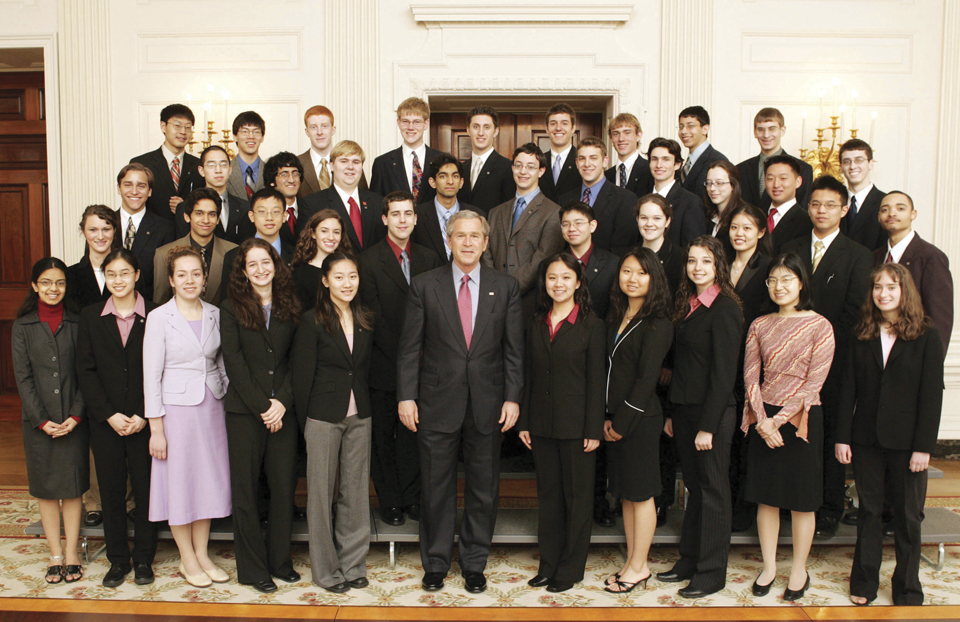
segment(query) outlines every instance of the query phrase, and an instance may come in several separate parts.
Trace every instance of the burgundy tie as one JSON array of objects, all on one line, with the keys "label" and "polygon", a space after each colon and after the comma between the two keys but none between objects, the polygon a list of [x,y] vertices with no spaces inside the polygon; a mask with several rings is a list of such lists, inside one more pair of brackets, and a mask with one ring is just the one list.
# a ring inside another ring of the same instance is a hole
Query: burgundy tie
[{"label": "burgundy tie", "polygon": [[582,196],[582,202],[588,204],[589,206],[591,195],[591,190],[589,187],[585,187]]},{"label": "burgundy tie", "polygon": [[294,212],[294,207],[288,207],[287,210],[288,217],[287,221],[291,234],[295,233],[296,220],[296,216]]},{"label": "burgundy tie", "polygon": [[458,308],[465,340],[468,350],[470,346],[472,337],[472,299],[468,283],[470,279],[470,275],[464,275],[461,280],[462,282],[459,290],[458,301]]},{"label": "burgundy tie", "polygon": [[777,213],[777,208],[771,206],[768,216],[767,223],[768,227],[768,231],[772,232],[774,229],[776,223],[775,222],[774,217]]},{"label": "burgundy tie", "polygon": [[885,259],[885,263],[893,263],[894,261],[892,257],[892,253],[888,250],[888,252]]},{"label": "burgundy tie", "polygon": [[360,210],[358,204],[351,196],[348,200],[348,204],[350,208],[350,219],[362,249],[363,246],[363,241],[362,224]]}]

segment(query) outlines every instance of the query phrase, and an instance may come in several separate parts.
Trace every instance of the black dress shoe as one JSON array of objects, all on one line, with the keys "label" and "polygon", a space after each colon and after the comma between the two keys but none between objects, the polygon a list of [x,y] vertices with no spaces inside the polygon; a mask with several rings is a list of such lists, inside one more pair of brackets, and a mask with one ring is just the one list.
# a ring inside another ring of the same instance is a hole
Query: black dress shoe
[{"label": "black dress shoe", "polygon": [[675,568],[665,572],[657,573],[657,579],[662,582],[673,583],[681,582],[690,580],[693,576],[692,573],[687,574],[678,572]]},{"label": "black dress shoe", "polygon": [[623,512],[622,502],[618,502],[611,511],[611,513],[615,518],[619,517],[622,518]]},{"label": "black dress shoe", "polygon": [[656,526],[661,527],[665,525],[667,521],[667,507],[658,507],[656,511]]},{"label": "black dress shoe", "polygon": [[385,524],[393,526],[399,526],[404,524],[405,520],[402,508],[398,507],[381,508],[381,518]]},{"label": "black dress shoe", "polygon": [[841,518],[840,522],[845,525],[856,526],[858,518],[858,510],[854,509],[849,511]]},{"label": "black dress shoe", "polygon": [[365,577],[359,577],[359,578],[352,580],[347,581],[347,583],[351,588],[358,589],[362,589],[368,587],[369,585],[368,579]]},{"label": "black dress shoe", "polygon": [[688,586],[677,591],[682,598],[694,599],[701,598],[720,591],[722,587],[714,589],[707,589],[695,588],[688,585]]},{"label": "black dress shoe", "polygon": [[786,601],[795,601],[800,599],[804,597],[805,591],[809,588],[810,582],[809,572],[807,574],[806,582],[803,587],[799,590],[792,590],[788,588],[784,591],[783,600]]},{"label": "black dress shoe", "polygon": [[342,594],[348,592],[351,588],[348,582],[342,582],[328,587],[326,586],[320,586],[324,589],[330,592],[337,594]]},{"label": "black dress shoe", "polygon": [[419,522],[420,518],[420,504],[412,504],[404,507],[403,512],[412,520]]},{"label": "black dress shoe", "polygon": [[551,579],[543,575],[537,574],[527,582],[528,586],[536,588],[542,587],[550,583]]},{"label": "black dress shoe", "polygon": [[271,580],[267,579],[254,582],[255,583],[248,584],[256,590],[262,593],[272,593],[278,591],[278,586]]},{"label": "black dress shoe", "polygon": [[884,537],[894,537],[895,533],[894,525],[892,521],[888,522],[883,522],[883,533]]},{"label": "black dress shoe", "polygon": [[484,592],[487,586],[486,578],[482,572],[472,571],[463,571],[462,573],[464,580],[464,586],[466,590],[471,593],[480,593]]},{"label": "black dress shoe", "polygon": [[815,536],[822,539],[832,538],[836,533],[840,522],[836,519],[831,517],[822,517],[817,519],[816,526]]},{"label": "black dress shoe", "polygon": [[772,580],[766,585],[759,585],[759,574],[752,587],[752,591],[753,595],[757,597],[761,597],[765,596],[769,593],[772,586],[776,579],[776,577]]},{"label": "black dress shoe", "polygon": [[156,578],[150,564],[144,563],[134,563],[134,573],[135,577],[134,582],[138,585],[145,585],[152,584]]},{"label": "black dress shoe", "polygon": [[130,510],[127,513],[128,520],[132,523],[136,521],[136,509],[135,507]]},{"label": "black dress shoe", "polygon": [[616,526],[616,522],[610,511],[602,506],[594,509],[594,521],[598,526],[610,528]]},{"label": "black dress shoe", "polygon": [[113,564],[103,578],[102,585],[109,588],[116,588],[124,583],[126,575],[130,573],[132,568],[129,564]]},{"label": "black dress shoe", "polygon": [[546,591],[553,593],[559,593],[564,592],[574,587],[575,583],[571,582],[555,581],[551,580],[548,585]]},{"label": "black dress shoe", "polygon": [[274,577],[283,581],[287,583],[295,583],[301,581],[301,575],[292,569],[289,573],[285,574],[273,574]]},{"label": "black dress shoe", "polygon": [[427,591],[435,591],[443,589],[444,585],[445,573],[435,572],[425,572],[422,582],[422,588]]},{"label": "black dress shoe", "polygon": [[95,527],[101,524],[103,519],[102,512],[100,511],[92,511],[86,513],[84,520],[84,525],[87,527]]}]

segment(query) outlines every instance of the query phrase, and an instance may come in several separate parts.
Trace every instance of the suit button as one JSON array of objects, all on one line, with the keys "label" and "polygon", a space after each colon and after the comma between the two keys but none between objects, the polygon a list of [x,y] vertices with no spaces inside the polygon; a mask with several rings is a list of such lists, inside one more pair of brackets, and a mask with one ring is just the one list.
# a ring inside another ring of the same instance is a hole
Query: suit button
[{"label": "suit button", "polygon": [[53,375],[54,378],[58,377],[59,374],[56,372],[54,372]]},{"label": "suit button", "polygon": [[352,372],[348,372],[348,376],[352,376],[353,374]]},{"label": "suit button", "polygon": [[269,352],[267,353],[271,353],[274,351],[271,349],[266,350]]},{"label": "suit button", "polygon": [[60,392],[60,390],[58,389],[56,389],[53,391],[55,394],[59,394]]},{"label": "suit button", "polygon": [[57,358],[55,355],[51,360],[55,362],[56,360],[57,362]]},{"label": "suit button", "polygon": [[275,371],[271,370],[269,371],[268,372],[269,375],[273,375]]}]

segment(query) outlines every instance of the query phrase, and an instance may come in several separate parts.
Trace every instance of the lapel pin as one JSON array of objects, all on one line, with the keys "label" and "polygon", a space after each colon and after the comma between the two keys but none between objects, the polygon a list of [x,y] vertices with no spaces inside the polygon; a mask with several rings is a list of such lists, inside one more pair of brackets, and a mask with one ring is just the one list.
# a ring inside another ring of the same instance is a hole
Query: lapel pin
[{"label": "lapel pin", "polygon": [[829,283],[835,275],[833,274],[831,274],[828,278],[826,282]]},{"label": "lapel pin", "polygon": [[489,295],[494,297],[495,293],[491,291],[490,293],[489,291]]}]

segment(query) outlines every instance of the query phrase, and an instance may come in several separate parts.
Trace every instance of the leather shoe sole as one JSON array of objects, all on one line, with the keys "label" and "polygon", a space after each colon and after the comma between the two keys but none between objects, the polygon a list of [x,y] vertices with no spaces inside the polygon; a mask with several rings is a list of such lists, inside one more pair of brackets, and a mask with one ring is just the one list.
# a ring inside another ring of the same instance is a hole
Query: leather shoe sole
[{"label": "leather shoe sole", "polygon": [[359,578],[345,582],[352,588],[357,589],[362,589],[368,587],[369,583],[368,579],[365,577],[359,577]]},{"label": "leather shoe sole", "polygon": [[464,583],[464,587],[467,592],[476,594],[484,592],[487,587],[487,581],[482,572],[463,572]]},{"label": "leather shoe sole", "polygon": [[291,573],[285,575],[273,574],[274,577],[283,581],[287,583],[295,583],[301,581],[301,575],[295,571],[291,571]]},{"label": "leather shoe sole", "polygon": [[115,588],[123,584],[127,575],[131,572],[132,568],[129,566],[121,566],[113,565],[104,577],[102,584],[104,587]]},{"label": "leather shoe sole", "polygon": [[426,591],[437,591],[443,589],[445,576],[443,573],[435,572],[425,573],[422,582],[422,588]]},{"label": "leather shoe sole", "polygon": [[528,586],[536,588],[542,587],[550,583],[550,578],[543,575],[538,574],[526,582]]}]

